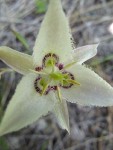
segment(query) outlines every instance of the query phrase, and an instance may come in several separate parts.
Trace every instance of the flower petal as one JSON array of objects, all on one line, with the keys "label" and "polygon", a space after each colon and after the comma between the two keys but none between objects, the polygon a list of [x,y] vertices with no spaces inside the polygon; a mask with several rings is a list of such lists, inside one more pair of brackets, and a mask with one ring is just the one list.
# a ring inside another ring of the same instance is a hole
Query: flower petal
[{"label": "flower petal", "polygon": [[34,80],[35,80],[37,76],[32,74],[29,74],[24,77],[23,78],[19,84],[14,95],[7,108],[4,116],[0,126],[0,136],[4,135],[4,134],[12,132],[17,131],[22,128],[28,125],[29,125],[40,118],[42,115],[46,115],[48,112],[49,111],[53,109],[55,101],[54,102],[55,97],[53,92],[47,95],[41,96],[35,91],[34,86]]},{"label": "flower petal", "polygon": [[98,44],[94,44],[92,45],[88,45],[81,47],[80,47],[76,49],[75,50],[73,54],[74,61],[75,61],[80,64],[84,63],[84,62],[93,57],[97,54],[97,50]]},{"label": "flower petal", "polygon": [[25,74],[29,72],[29,69],[34,69],[33,63],[32,56],[19,52],[10,48],[5,46],[1,46],[0,49],[0,59],[5,63],[16,71],[22,74]]},{"label": "flower petal", "polygon": [[71,51],[72,51],[72,47],[71,36],[69,27],[67,19],[65,16],[64,12],[63,12],[60,0],[50,0],[50,2],[49,7],[43,22],[37,38],[35,43],[34,50],[34,54],[33,52],[34,58],[34,62],[36,63],[34,64],[41,65],[42,61],[42,58],[48,53],[53,53],[57,54],[60,58],[60,62],[62,62],[66,61],[67,57],[71,57],[72,56]]},{"label": "flower petal", "polygon": [[55,106],[54,109],[54,113],[57,118],[59,125],[64,129],[66,129],[70,134],[69,120],[69,116],[68,111],[67,104],[65,100],[62,100],[62,102],[58,102]]},{"label": "flower petal", "polygon": [[62,88],[62,94],[66,99],[67,97],[67,101],[74,103],[78,103],[82,105],[86,105],[103,106],[112,106],[113,104],[113,88],[105,81],[95,73],[89,69],[84,66],[79,65],[75,65],[67,70],[71,72],[71,73],[75,75],[75,79],[80,83],[80,86],[72,86],[71,88],[65,89]]}]

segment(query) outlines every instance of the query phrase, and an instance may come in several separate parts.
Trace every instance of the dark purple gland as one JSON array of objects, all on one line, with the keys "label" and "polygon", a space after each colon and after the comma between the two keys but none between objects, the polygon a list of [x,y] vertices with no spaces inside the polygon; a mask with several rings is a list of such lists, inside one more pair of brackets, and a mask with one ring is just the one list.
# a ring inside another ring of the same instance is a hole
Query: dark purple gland
[{"label": "dark purple gland", "polygon": [[50,90],[52,90],[56,91],[57,90],[57,86],[50,86]]},{"label": "dark purple gland", "polygon": [[[69,72],[65,71],[61,73],[65,75],[66,75],[65,79],[70,80],[70,79],[73,80],[75,79],[73,74],[69,73],[71,72]],[[63,81],[63,85],[60,84],[60,86],[66,89],[70,88],[74,85],[73,84],[66,81]]]},{"label": "dark purple gland", "polygon": [[44,56],[42,63],[44,67],[52,66],[53,65],[57,65],[59,61],[59,57],[55,54],[51,53],[48,53],[48,54]]},{"label": "dark purple gland", "polygon": [[35,70],[36,71],[40,72],[43,68],[41,67],[36,67]]},{"label": "dark purple gland", "polygon": [[59,71],[60,69],[61,71],[64,67],[64,65],[62,64],[58,64]]}]

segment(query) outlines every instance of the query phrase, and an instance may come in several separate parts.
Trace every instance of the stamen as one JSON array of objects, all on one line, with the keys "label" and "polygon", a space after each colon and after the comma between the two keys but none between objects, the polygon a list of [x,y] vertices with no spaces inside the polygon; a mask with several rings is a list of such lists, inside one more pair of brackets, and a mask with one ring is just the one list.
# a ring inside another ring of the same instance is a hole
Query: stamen
[{"label": "stamen", "polygon": [[61,103],[62,101],[62,97],[61,92],[59,87],[57,85],[57,91],[58,97],[60,101]]},{"label": "stamen", "polygon": [[80,83],[75,80],[70,80],[72,79],[68,80],[65,80],[68,82],[76,85],[80,85]]},{"label": "stamen", "polygon": [[37,74],[42,75],[46,75],[48,74],[44,72],[40,72],[30,69],[29,69],[31,72]]},{"label": "stamen", "polygon": [[49,84],[50,83],[46,84],[42,91],[41,95],[43,95],[48,89]]},{"label": "stamen", "polygon": [[66,65],[64,68],[65,69],[69,68],[75,64],[77,62],[73,62],[71,63]]}]

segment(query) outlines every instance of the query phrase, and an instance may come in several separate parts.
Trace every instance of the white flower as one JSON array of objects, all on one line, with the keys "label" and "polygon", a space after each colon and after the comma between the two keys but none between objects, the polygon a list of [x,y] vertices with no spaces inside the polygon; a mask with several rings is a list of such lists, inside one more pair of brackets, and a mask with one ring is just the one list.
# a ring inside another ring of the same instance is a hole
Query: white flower
[{"label": "white flower", "polygon": [[18,52],[10,48],[4,46],[0,47],[0,59],[4,62],[14,70],[24,75],[17,88],[14,95],[8,105],[1,123],[0,128],[0,135],[16,131],[36,121],[42,116],[46,115],[49,111],[53,112],[56,116],[61,127],[66,130],[70,132],[68,111],[66,101],[67,101],[84,105],[101,106],[109,106],[113,105],[113,91],[112,87],[95,73],[91,70],[81,64],[96,55],[97,51],[97,44],[85,46],[74,50],[72,48],[71,36],[69,27],[68,22],[62,9],[60,0],[50,0],[49,7],[35,43],[33,50],[33,56],[29,56],[29,55]]}]

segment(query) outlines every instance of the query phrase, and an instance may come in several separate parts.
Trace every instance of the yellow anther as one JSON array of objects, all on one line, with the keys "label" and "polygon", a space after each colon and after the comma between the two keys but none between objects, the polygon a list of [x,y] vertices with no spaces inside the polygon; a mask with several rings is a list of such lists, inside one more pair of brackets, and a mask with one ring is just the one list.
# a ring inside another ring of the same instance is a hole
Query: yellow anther
[{"label": "yellow anther", "polygon": [[66,65],[64,68],[65,69],[69,68],[75,64],[76,62],[75,61],[71,63]]},{"label": "yellow anther", "polygon": [[40,71],[40,72],[30,69],[29,69],[31,72],[36,74],[43,75],[47,75],[47,73],[43,72]]},{"label": "yellow anther", "polygon": [[75,80],[69,79],[70,80],[66,80],[66,81],[75,85],[80,85],[80,83]]},{"label": "yellow anther", "polygon": [[46,84],[43,88],[41,95],[41,96],[45,93],[48,88],[48,85],[50,84]]},{"label": "yellow anther", "polygon": [[57,91],[58,97],[60,101],[61,103],[62,101],[62,97],[61,92],[59,87],[57,85]]}]

